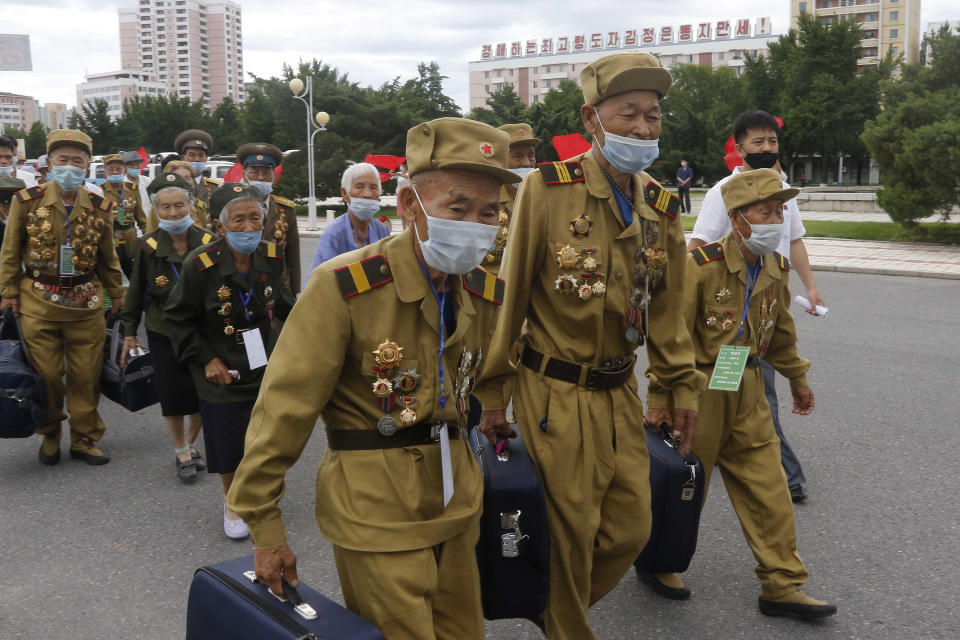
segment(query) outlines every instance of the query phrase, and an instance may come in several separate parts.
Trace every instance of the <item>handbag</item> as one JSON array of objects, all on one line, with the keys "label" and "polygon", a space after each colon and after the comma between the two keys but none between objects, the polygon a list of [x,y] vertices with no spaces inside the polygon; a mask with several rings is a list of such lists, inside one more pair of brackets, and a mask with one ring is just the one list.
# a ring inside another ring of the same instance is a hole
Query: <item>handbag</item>
[{"label": "handbag", "polygon": [[19,319],[15,317],[11,309],[6,309],[0,319],[0,438],[23,438],[33,435],[36,428],[45,424],[47,420],[46,403],[46,384],[41,375],[31,366],[26,344],[23,338]]},{"label": "handbag", "polygon": [[101,375],[101,393],[111,400],[123,406],[130,411],[138,411],[160,401],[156,388],[154,378],[155,373],[150,352],[141,347],[129,357],[125,367],[120,365],[123,345],[123,332],[119,317],[114,315],[107,318],[107,330],[104,346],[104,357]]}]

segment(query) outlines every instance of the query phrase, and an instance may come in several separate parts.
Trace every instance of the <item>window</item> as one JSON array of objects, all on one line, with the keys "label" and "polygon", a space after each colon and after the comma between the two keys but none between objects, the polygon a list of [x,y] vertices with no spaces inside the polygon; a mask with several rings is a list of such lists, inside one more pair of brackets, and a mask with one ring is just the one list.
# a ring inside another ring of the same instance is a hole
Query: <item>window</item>
[{"label": "window", "polygon": [[490,85],[485,85],[485,91],[488,92],[489,92],[490,88]]},{"label": "window", "polygon": [[807,2],[799,2],[799,12],[802,13],[807,11]]},{"label": "window", "polygon": [[546,66],[545,69],[545,73],[549,73],[551,72],[551,68],[550,66]]},{"label": "window", "polygon": [[490,76],[489,71],[485,71],[484,73],[485,73],[484,77],[487,78],[491,77]]},{"label": "window", "polygon": [[539,95],[534,95],[534,102],[540,103],[539,96]]},{"label": "window", "polygon": [[725,52],[719,52],[718,55],[718,59],[720,60],[724,60],[725,58]]},{"label": "window", "polygon": [[537,88],[537,81],[533,81],[533,88]]},{"label": "window", "polygon": [[514,75],[514,69],[510,69],[509,71],[509,75],[512,76]]},{"label": "window", "polygon": [[897,11],[890,11],[890,21],[898,21],[899,19],[899,12]]},{"label": "window", "polygon": [[898,47],[896,46],[891,46],[890,49],[891,54],[895,56],[898,55]]},{"label": "window", "polygon": [[889,38],[891,39],[895,39],[899,37],[898,33],[899,35],[898,29],[890,29],[889,32]]}]

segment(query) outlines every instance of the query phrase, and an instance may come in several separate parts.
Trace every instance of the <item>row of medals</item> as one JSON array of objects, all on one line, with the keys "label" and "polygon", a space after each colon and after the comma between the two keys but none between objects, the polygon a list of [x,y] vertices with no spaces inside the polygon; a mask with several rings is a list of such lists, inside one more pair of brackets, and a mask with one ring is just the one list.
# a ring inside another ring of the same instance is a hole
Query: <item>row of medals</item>
[{"label": "row of medals", "polygon": [[[761,304],[760,332],[757,338],[758,346],[758,351],[761,355],[766,349],[769,343],[764,337],[765,333],[771,329],[774,323],[770,316],[774,315],[778,302],[776,298],[770,299],[770,290],[765,290]],[[735,324],[732,311],[707,310],[704,320],[707,327],[718,328],[725,332],[731,330]],[[713,295],[718,304],[729,304],[733,299],[733,294],[728,288],[724,287]]]},{"label": "row of medals", "polygon": [[[58,272],[57,251],[58,240],[50,218],[51,213],[48,207],[41,207],[28,213],[26,230],[28,237],[29,258],[28,266],[36,276],[44,272],[56,275]],[[82,211],[71,223],[71,245],[74,251],[72,262],[75,272],[86,272],[92,270],[96,264],[97,252],[102,231],[106,224],[103,219]],[[43,284],[35,279],[32,286],[42,295],[43,299],[68,307],[81,307],[94,308],[99,301],[95,286],[89,282],[69,288]]]},{"label": "row of medals", "polygon": [[[224,326],[223,333],[228,336],[233,336],[236,330],[232,323],[232,304],[231,300],[232,296],[232,291],[230,287],[224,284],[217,290],[217,294],[220,305],[217,313],[223,318]],[[273,290],[272,286],[268,284],[264,288],[263,294],[266,299],[265,309],[269,312],[274,306],[275,302],[272,298]],[[252,315],[252,311],[246,311],[246,318],[248,325]],[[165,276],[158,276],[158,280],[163,277],[165,284],[167,280]],[[167,286],[161,285],[158,282],[158,286]]]},{"label": "row of medals", "polygon": [[489,264],[495,263],[501,260],[503,255],[508,235],[509,229],[510,216],[504,208],[501,208],[499,214],[499,227],[495,241],[494,249],[488,253],[485,258],[485,262]]},{"label": "row of medals", "polygon": [[[579,280],[576,273],[561,273],[555,281],[555,290],[564,295],[570,295],[576,292],[578,298],[582,301],[587,301],[595,297],[601,297],[606,293],[605,274],[597,272],[601,264],[595,254],[597,249],[585,247],[578,249],[567,244],[556,252],[556,256],[559,269],[564,270],[580,270]],[[590,216],[582,214],[571,221],[569,228],[574,237],[579,240],[588,238],[594,224]]]}]

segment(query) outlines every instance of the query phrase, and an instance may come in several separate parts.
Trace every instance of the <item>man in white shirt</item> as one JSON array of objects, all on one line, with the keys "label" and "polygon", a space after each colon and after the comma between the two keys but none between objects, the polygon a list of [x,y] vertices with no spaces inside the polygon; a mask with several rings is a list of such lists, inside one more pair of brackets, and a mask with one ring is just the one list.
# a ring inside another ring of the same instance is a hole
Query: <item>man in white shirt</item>
[{"label": "man in white shirt", "polygon": [[[771,115],[764,111],[751,111],[739,115],[733,125],[737,153],[744,159],[743,166],[735,168],[731,174],[712,187],[705,196],[688,245],[689,250],[720,240],[730,232],[731,226],[721,194],[721,186],[735,174],[753,169],[770,168],[782,172],[779,161],[779,125]],[[803,240],[805,231],[795,197],[784,204],[784,232],[777,251],[787,257],[799,276],[806,290],[806,296],[813,305],[826,305],[816,286]],[[778,417],[778,408],[773,367],[762,361],[766,393],[776,430],[781,442],[781,461],[787,476],[793,502],[801,502],[807,498],[804,488],[805,479],[800,463],[784,436]],[[783,179],[783,188],[789,188],[789,184]]]}]

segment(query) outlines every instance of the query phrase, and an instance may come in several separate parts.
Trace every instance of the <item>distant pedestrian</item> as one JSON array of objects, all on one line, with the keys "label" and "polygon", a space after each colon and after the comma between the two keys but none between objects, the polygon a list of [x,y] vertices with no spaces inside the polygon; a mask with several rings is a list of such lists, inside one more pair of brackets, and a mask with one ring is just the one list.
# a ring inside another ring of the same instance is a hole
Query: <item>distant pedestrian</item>
[{"label": "distant pedestrian", "polygon": [[801,184],[801,188],[805,188],[807,183],[807,179],[806,175],[804,171],[802,171],[799,178]]},{"label": "distant pedestrian", "polygon": [[681,166],[677,172],[677,181],[678,195],[680,199],[682,213],[691,213],[691,207],[689,194],[693,176],[693,172],[686,160],[681,160]]}]

